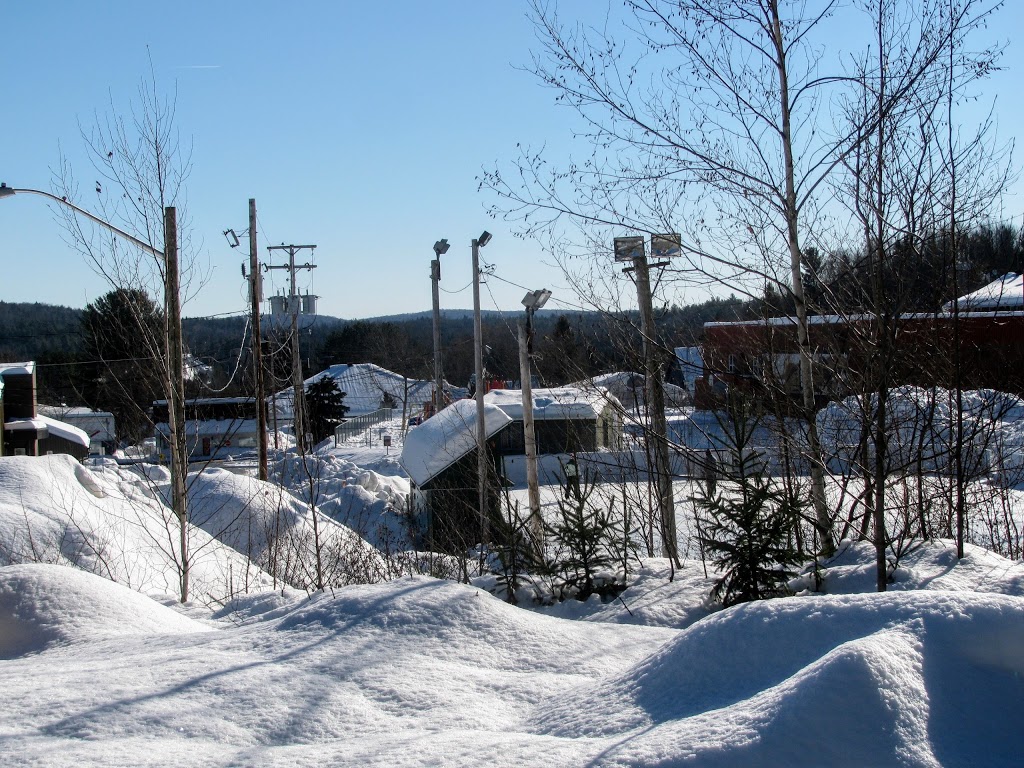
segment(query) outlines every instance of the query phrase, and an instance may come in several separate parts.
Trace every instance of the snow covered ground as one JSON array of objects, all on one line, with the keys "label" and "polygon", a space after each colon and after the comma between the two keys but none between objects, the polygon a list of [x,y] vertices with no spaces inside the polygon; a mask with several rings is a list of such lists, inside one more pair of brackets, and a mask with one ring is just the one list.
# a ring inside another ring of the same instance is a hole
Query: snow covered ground
[{"label": "snow covered ground", "polygon": [[[1024,702],[1024,568],[972,548],[960,564],[940,542],[921,555],[889,594],[817,595],[748,604],[709,614],[699,598],[707,590],[699,564],[691,564],[670,584],[656,564],[614,604],[579,604],[575,621],[515,608],[472,586],[415,576],[308,596],[288,591],[241,598],[221,613],[174,610],[100,577],[62,566],[34,564],[0,568],[0,655],[6,702],[0,716],[5,765],[494,765],[909,766],[1018,764],[1024,740],[1018,717]],[[843,551],[844,568],[871,567],[853,548]]]},{"label": "snow covered ground", "polygon": [[[390,449],[370,438],[322,448],[316,457],[279,456],[270,485],[218,469],[191,476],[197,599],[183,607],[173,599],[177,577],[161,494],[166,470],[152,468],[147,476],[107,462],[87,469],[64,457],[0,457],[0,675],[6,699],[0,714],[1,763],[14,766],[480,765],[495,766],[900,766],[1017,765],[1024,750],[1024,565],[971,545],[960,561],[950,541],[934,540],[902,556],[886,594],[874,594],[874,552],[868,544],[846,541],[821,571],[822,591],[811,593],[812,575],[797,576],[790,585],[797,596],[721,609],[707,600],[714,577],[690,548],[682,568],[671,577],[667,560],[643,556],[619,598],[513,608],[478,586],[409,575],[311,593],[283,586],[266,554],[279,539],[262,535],[274,524],[302,539],[314,520],[352,547],[353,530],[380,548],[401,535],[401,502],[409,487],[396,463],[404,434],[396,421]],[[609,502],[642,487],[621,482],[606,488]],[[546,487],[542,497],[547,515],[557,510],[558,488]],[[1001,497],[1019,520],[1024,505],[1017,491]],[[682,518],[693,487],[681,482],[675,488]],[[263,567],[255,566],[232,547],[247,548]]]}]

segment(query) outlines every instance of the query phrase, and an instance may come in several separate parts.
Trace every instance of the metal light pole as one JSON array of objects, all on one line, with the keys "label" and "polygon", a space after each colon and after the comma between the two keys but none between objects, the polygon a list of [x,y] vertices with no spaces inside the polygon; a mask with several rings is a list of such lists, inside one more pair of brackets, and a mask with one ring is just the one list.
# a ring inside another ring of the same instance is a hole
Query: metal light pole
[{"label": "metal light pole", "polygon": [[180,310],[180,298],[176,214],[174,206],[164,208],[164,252],[61,197],[39,190],[23,188],[11,188],[0,182],[0,199],[22,193],[40,195],[68,208],[128,241],[145,252],[164,262],[164,302],[166,327],[165,346],[168,369],[168,383],[169,426],[171,447],[171,506],[179,522],[180,532],[181,562],[180,598],[183,603],[189,599],[189,578],[187,528],[188,517],[186,487],[187,465],[187,448],[185,437],[183,349]]},{"label": "metal light pole", "polygon": [[535,546],[542,551],[543,547],[543,524],[540,509],[539,484],[537,458],[537,449],[533,414],[531,357],[532,353],[533,317],[534,312],[543,307],[552,293],[544,288],[527,294],[522,301],[526,309],[525,325],[520,323],[518,330],[522,404],[523,410],[524,441],[526,456],[528,495],[530,511],[530,523],[533,533]]},{"label": "metal light pole", "polygon": [[443,382],[441,363],[439,290],[440,272],[440,257],[448,251],[450,246],[447,239],[442,239],[434,243],[433,249],[436,257],[431,263],[433,327],[434,378],[435,382],[433,402],[435,415],[444,407]]},{"label": "metal light pole", "polygon": [[490,242],[492,235],[485,230],[479,238],[473,239],[471,245],[472,257],[474,317],[475,394],[477,421],[477,449],[478,497],[480,521],[481,553],[481,561],[483,557],[483,547],[488,540],[486,482],[487,478],[486,440],[484,401],[485,388],[484,379],[482,327],[480,300],[480,283],[479,250]]}]

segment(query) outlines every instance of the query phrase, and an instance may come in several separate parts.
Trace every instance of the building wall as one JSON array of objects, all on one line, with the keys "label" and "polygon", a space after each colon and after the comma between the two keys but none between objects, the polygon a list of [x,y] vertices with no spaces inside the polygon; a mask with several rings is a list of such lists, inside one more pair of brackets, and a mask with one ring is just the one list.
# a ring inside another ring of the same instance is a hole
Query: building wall
[{"label": "building wall", "polygon": [[[751,323],[715,324],[705,326],[704,357],[707,375],[697,388],[695,402],[699,408],[714,407],[728,387],[754,391],[763,390],[765,382],[797,399],[800,395],[799,359],[795,324]],[[959,354],[963,389],[992,388],[1024,396],[1024,313],[973,313],[961,315],[959,323]],[[896,326],[894,354],[889,366],[891,384],[952,387],[955,382],[954,353],[956,330],[949,315],[918,315],[899,319]],[[818,322],[811,325],[809,339],[815,358],[812,370],[818,405],[861,389],[865,374],[874,363],[870,319],[845,322]]]}]

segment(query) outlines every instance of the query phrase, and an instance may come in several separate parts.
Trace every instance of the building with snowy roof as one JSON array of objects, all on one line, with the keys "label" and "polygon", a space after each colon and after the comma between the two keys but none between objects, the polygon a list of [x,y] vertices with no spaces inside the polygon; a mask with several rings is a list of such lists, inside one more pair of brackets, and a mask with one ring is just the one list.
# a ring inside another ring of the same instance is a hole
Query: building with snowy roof
[{"label": "building with snowy roof", "polygon": [[[621,449],[623,440],[622,404],[605,387],[590,387],[566,386],[555,388],[540,388],[532,390],[532,407],[538,455],[567,454]],[[485,394],[484,402],[497,407],[510,417],[510,422],[497,436],[496,449],[500,455],[524,455],[525,448],[522,390],[498,389]]]},{"label": "building with snowy roof", "polygon": [[0,379],[3,391],[3,406],[0,413],[3,423],[2,438],[0,442],[0,455],[23,455],[34,456],[65,453],[80,459],[88,457],[90,441],[88,434],[79,428],[37,412],[36,393],[36,367],[34,362],[0,363]]},{"label": "building with snowy roof", "polygon": [[[258,450],[259,438],[258,407],[254,397],[214,397],[210,398],[187,398],[184,403],[185,419],[184,429],[189,461],[225,460],[254,453]],[[154,401],[153,412],[155,427],[156,460],[162,463],[170,460],[171,454],[168,404],[166,400]]]},{"label": "building with snowy roof", "polygon": [[[905,313],[888,319],[893,346],[888,366],[891,385],[937,386],[966,389],[988,388],[1024,396],[1024,306],[1019,275],[1010,275],[966,296],[936,312]],[[767,392],[787,394],[795,403],[801,396],[801,371],[796,318],[785,316],[742,321],[704,323],[703,376],[696,383],[695,404],[699,408],[717,408],[731,388],[746,391],[756,396]],[[857,392],[866,379],[864,375],[876,362],[877,348],[873,341],[877,316],[866,314],[808,316],[809,345],[813,351],[811,373],[817,407]]]},{"label": "building with snowy roof", "polygon": [[[424,544],[434,551],[463,553],[480,540],[480,520],[477,461],[477,413],[475,400],[460,399],[409,431],[404,441],[400,462],[410,477],[413,512],[424,534]],[[495,471],[495,477],[487,485],[488,515],[498,515],[499,504],[496,462],[495,437],[513,421],[503,410],[492,404],[484,404],[484,430],[486,438],[487,465]]]}]

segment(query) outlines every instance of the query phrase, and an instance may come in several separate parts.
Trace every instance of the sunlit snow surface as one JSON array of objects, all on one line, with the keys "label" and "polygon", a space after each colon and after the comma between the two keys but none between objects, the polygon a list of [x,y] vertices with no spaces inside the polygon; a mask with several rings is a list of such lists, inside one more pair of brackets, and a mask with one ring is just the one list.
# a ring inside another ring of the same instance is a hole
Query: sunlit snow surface
[{"label": "sunlit snow surface", "polygon": [[[902,557],[887,594],[874,594],[874,552],[867,543],[844,542],[822,573],[824,594],[810,594],[810,575],[791,582],[799,596],[721,610],[705,601],[712,583],[700,561],[688,560],[672,577],[666,560],[646,558],[619,601],[570,601],[548,608],[511,607],[478,587],[417,577],[317,593],[266,588],[262,571],[251,569],[253,593],[220,601],[229,577],[237,584],[246,559],[198,528],[190,534],[200,553],[196,601],[182,608],[173,601],[176,571],[166,549],[166,509],[157,499],[167,471],[154,468],[150,477],[108,465],[88,469],[58,457],[0,458],[0,563],[21,562],[0,568],[0,765],[65,766],[431,765],[472,766],[696,765],[701,766],[898,766],[1018,765],[1024,748],[1024,566],[971,545],[961,561],[948,541],[931,542]],[[302,525],[311,513],[302,499],[302,473],[292,467],[294,500],[268,505],[267,485],[217,470],[191,478],[196,519],[237,546],[258,523],[280,507],[291,525]],[[334,519],[386,528],[406,481],[370,471],[359,446],[320,457],[318,505]],[[393,450],[373,460],[379,469],[389,466]]]},{"label": "sunlit snow surface", "polygon": [[[6,702],[0,716],[5,765],[747,765],[1014,765],[1024,747],[1019,717],[1024,701],[1024,599],[994,592],[921,590],[779,599],[713,613],[682,629],[563,619],[513,607],[474,587],[420,577],[314,595],[252,596],[215,621],[197,622],[99,577],[62,566],[26,565],[0,569],[0,623],[9,659],[0,663]],[[646,589],[658,584],[663,602],[686,601],[688,590],[705,587],[693,564],[672,585],[661,579],[623,593],[625,604],[643,605]],[[1020,585],[1020,567],[973,549],[966,571],[1000,568],[1002,589]],[[924,558],[917,579],[932,579],[943,558],[937,566]]]}]

